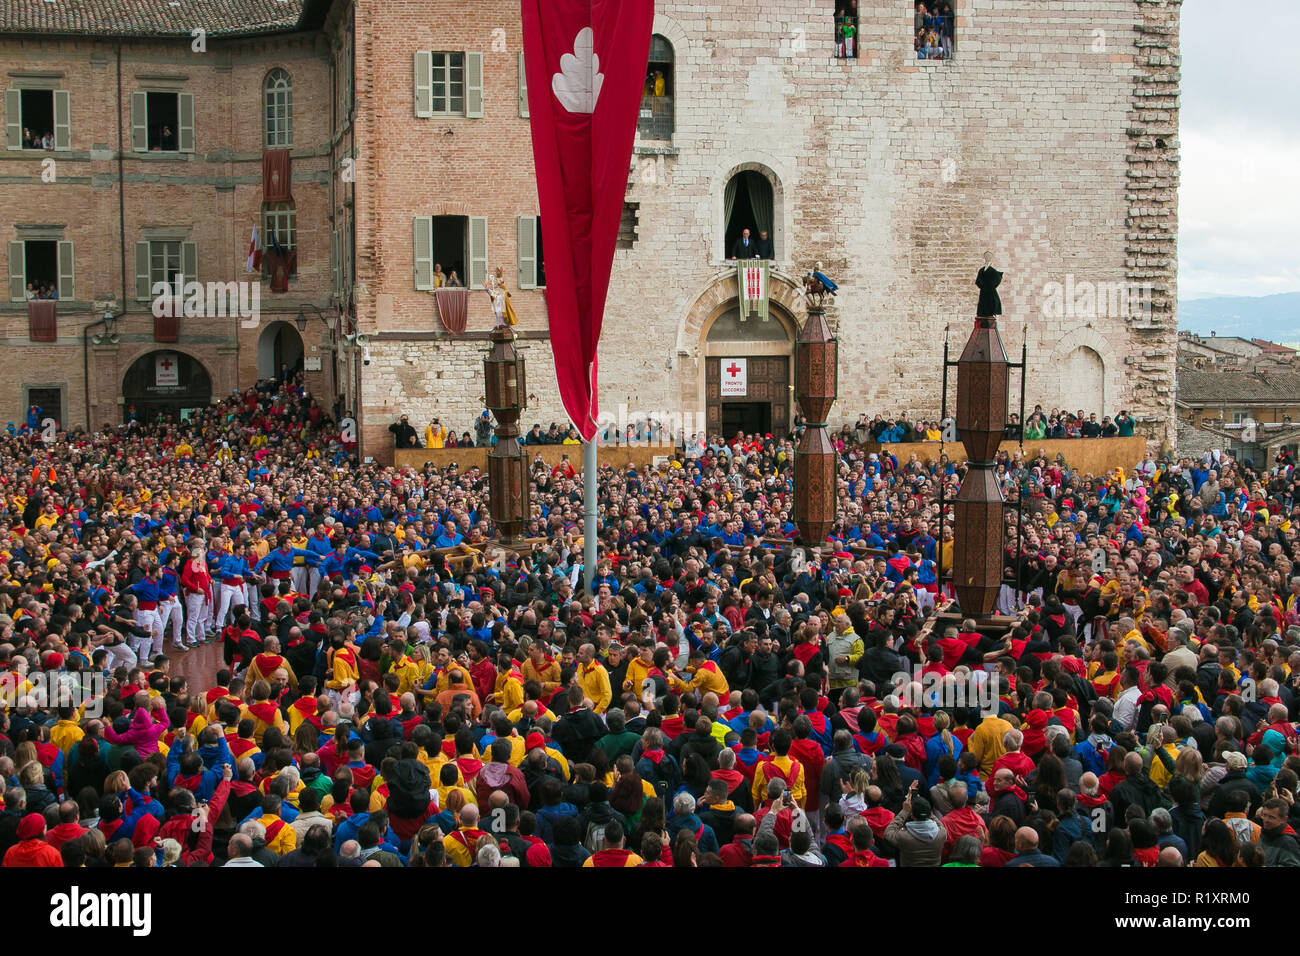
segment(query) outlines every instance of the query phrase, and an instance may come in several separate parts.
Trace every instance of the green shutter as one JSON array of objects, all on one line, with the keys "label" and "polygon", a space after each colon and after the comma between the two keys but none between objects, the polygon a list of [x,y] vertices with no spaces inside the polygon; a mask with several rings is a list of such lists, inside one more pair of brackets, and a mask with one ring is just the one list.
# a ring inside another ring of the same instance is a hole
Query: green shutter
[{"label": "green shutter", "polygon": [[55,143],[54,147],[56,151],[67,151],[71,149],[70,136],[70,92],[66,90],[55,90],[53,94],[54,114],[54,135]]},{"label": "green shutter", "polygon": [[340,262],[340,295],[346,298],[351,285],[352,255],[352,239],[350,223],[345,223],[341,235]]},{"label": "green shutter", "polygon": [[135,243],[135,298],[139,301],[149,301],[152,297],[152,291],[150,279],[150,243],[145,241]]},{"label": "green shutter", "polygon": [[185,283],[198,280],[198,263],[197,242],[182,242],[181,247],[181,269]]},{"label": "green shutter", "polygon": [[131,97],[131,150],[135,152],[148,152],[147,101],[147,92],[132,92]]},{"label": "green shutter", "polygon": [[58,263],[58,295],[60,300],[67,301],[75,300],[75,267],[73,241],[61,241],[57,243]]},{"label": "green shutter", "polygon": [[480,288],[487,279],[488,258],[487,217],[469,217],[469,277],[467,283],[468,288]]},{"label": "green shutter", "polygon": [[178,148],[180,152],[195,152],[195,128],[194,95],[189,93],[179,93],[178,98],[178,115],[179,119]]},{"label": "green shutter", "polygon": [[465,116],[471,118],[482,118],[484,114],[483,93],[483,69],[482,54],[477,52],[466,52],[465,57]]},{"label": "green shutter", "polygon": [[417,118],[426,118],[432,116],[432,52],[427,50],[417,50],[414,54],[414,113]]},{"label": "green shutter", "polygon": [[7,89],[4,94],[6,149],[11,150],[20,150],[22,146],[21,99],[21,91],[16,89]]},{"label": "green shutter", "polygon": [[431,216],[418,216],[413,219],[414,286],[416,290],[426,291],[433,289],[433,221]]},{"label": "green shutter", "polygon": [[8,246],[9,296],[10,301],[25,301],[25,243],[21,241],[9,241]]},{"label": "green shutter", "polygon": [[520,117],[526,118],[530,117],[527,88],[527,80],[525,66],[524,53],[521,49],[517,56],[517,77],[519,112]]},{"label": "green shutter", "polygon": [[520,216],[517,221],[518,243],[518,278],[517,283],[519,289],[536,289],[536,230],[537,216]]}]

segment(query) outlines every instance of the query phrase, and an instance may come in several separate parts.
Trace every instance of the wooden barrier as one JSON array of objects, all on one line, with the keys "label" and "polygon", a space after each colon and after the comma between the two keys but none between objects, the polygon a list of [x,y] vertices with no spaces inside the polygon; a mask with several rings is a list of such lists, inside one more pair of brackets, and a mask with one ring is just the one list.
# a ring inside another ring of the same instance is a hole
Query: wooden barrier
[{"label": "wooden barrier", "polygon": [[[409,467],[418,470],[431,463],[438,467],[446,467],[454,461],[462,472],[472,467],[486,471],[488,449],[484,447],[460,447],[437,449],[398,449],[394,451],[396,467]],[[675,451],[671,446],[598,446],[598,461],[601,466],[610,466],[620,469],[632,466],[641,469],[650,466],[656,457],[673,455]],[[566,455],[576,471],[582,472],[583,445],[531,445],[525,447],[531,463],[539,454],[548,467],[554,467]]]},{"label": "wooden barrier", "polygon": [[[1143,458],[1147,449],[1146,439],[1138,436],[1119,438],[1067,439],[1024,441],[1024,451],[1026,458],[1042,456],[1053,461],[1059,453],[1064,455],[1067,466],[1084,474],[1101,475],[1119,466],[1129,475]],[[915,454],[924,464],[938,459],[940,452],[940,442],[924,442],[920,443],[867,443],[862,446],[867,453],[878,453],[885,448],[897,458],[900,466],[905,465]],[[943,450],[950,460],[960,463],[965,461],[966,452],[962,443],[945,443]],[[1000,450],[1014,455],[1020,448],[1018,441],[1002,441]]]}]

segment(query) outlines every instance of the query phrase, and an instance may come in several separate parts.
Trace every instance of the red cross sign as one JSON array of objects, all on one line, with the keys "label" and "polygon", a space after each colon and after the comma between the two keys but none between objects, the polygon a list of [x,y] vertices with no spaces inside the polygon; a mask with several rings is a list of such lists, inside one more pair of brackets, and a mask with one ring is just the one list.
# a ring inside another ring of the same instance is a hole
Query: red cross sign
[{"label": "red cross sign", "polygon": [[722,366],[723,375],[720,384],[720,395],[728,397],[744,397],[747,393],[747,359],[731,359],[723,361]]}]

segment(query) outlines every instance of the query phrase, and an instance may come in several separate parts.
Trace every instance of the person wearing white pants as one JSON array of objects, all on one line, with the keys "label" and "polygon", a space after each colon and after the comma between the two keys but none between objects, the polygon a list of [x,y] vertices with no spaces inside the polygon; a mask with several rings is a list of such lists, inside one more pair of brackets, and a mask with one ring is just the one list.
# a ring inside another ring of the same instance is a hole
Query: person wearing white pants
[{"label": "person wearing white pants", "polygon": [[186,641],[190,647],[198,646],[205,632],[204,625],[209,618],[211,603],[207,594],[200,592],[190,592],[185,595],[185,606],[186,625],[185,632]]},{"label": "person wearing white pants", "polygon": [[262,618],[262,607],[260,601],[260,597],[259,584],[252,582],[246,582],[244,589],[244,603],[248,610],[251,619],[255,622],[260,622]]},{"label": "person wearing white pants", "polygon": [[138,605],[132,615],[137,625],[148,631],[148,636],[139,636],[133,635],[130,642],[133,649],[138,656],[152,656],[162,653],[164,630],[163,621],[156,606],[152,607]]},{"label": "person wearing white pants", "polygon": [[120,666],[129,669],[133,668],[139,663],[139,658],[126,641],[111,645],[101,645],[107,655],[106,663],[110,670]]},{"label": "person wearing white pants", "polygon": [[186,636],[188,646],[195,647],[212,628],[212,582],[203,552],[200,547],[193,550],[189,559],[182,568],[180,582],[181,592],[184,596]]},{"label": "person wearing white pants", "polygon": [[[163,638],[165,638],[167,629],[170,627],[172,631],[172,646],[179,648],[185,647],[182,640],[183,619],[179,601],[175,596],[159,602],[157,614],[158,612],[163,631]],[[159,652],[162,648],[161,642],[158,647]]]},{"label": "person wearing white pants", "polygon": [[226,626],[228,613],[233,620],[234,608],[245,605],[244,586],[241,579],[238,583],[230,583],[224,580],[219,587],[219,595],[216,613],[215,629],[219,631]]}]

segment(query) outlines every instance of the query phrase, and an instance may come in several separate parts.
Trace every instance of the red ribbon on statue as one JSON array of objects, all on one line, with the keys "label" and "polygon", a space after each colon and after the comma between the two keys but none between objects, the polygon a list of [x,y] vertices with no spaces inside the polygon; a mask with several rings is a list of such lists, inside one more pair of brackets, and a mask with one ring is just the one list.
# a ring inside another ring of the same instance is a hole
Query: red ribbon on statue
[{"label": "red ribbon on statue", "polygon": [[585,442],[591,440],[597,429],[597,351],[648,59],[653,17],[653,0],[521,0],[524,54],[535,165],[546,257],[548,321],[560,395],[566,412]]}]

